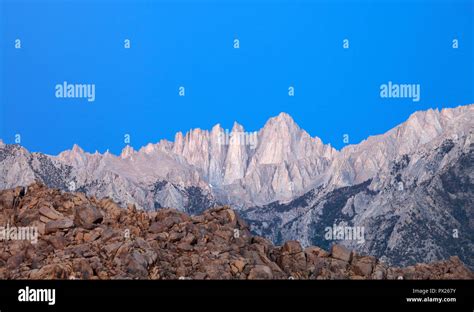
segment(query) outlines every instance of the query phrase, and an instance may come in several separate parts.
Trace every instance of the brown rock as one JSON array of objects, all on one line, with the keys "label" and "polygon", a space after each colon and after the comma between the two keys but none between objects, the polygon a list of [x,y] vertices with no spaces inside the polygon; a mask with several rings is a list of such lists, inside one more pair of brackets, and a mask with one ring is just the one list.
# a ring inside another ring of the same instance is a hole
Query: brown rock
[{"label": "brown rock", "polygon": [[226,211],[228,215],[229,221],[229,223],[232,227],[236,225],[237,217],[235,212],[231,209],[227,209]]},{"label": "brown rock", "polygon": [[148,230],[149,232],[157,234],[165,231],[167,228],[163,223],[159,222],[153,222],[150,226]]},{"label": "brown rock", "polygon": [[82,243],[84,238],[84,233],[82,232],[77,232],[76,236],[75,237],[75,241],[79,243]]},{"label": "brown rock", "polygon": [[52,245],[54,249],[59,250],[60,250],[64,249],[67,243],[66,239],[62,236],[49,236],[48,238],[48,242]]},{"label": "brown rock", "polygon": [[313,259],[313,257],[328,257],[329,255],[329,253],[323,249],[319,247],[313,246],[311,246],[306,248],[305,247],[304,251],[308,258],[309,258]]},{"label": "brown rock", "polygon": [[47,279],[69,279],[71,275],[72,271],[70,267],[69,267],[65,264],[49,264],[42,267],[38,270],[31,271],[30,275],[29,276],[30,279],[38,279],[42,280]]},{"label": "brown rock", "polygon": [[51,220],[56,220],[63,219],[64,217],[63,215],[52,208],[52,206],[43,206],[39,209],[39,213],[47,218]]},{"label": "brown rock", "polygon": [[208,279],[218,280],[219,279],[226,279],[226,276],[229,280],[233,276],[228,272],[227,272],[225,267],[216,263],[211,263],[213,264],[206,265],[204,266],[204,270]]},{"label": "brown rock", "polygon": [[41,222],[37,221],[36,221],[32,223],[32,226],[34,226],[38,229],[38,233],[41,235],[44,235],[45,233],[45,224]]},{"label": "brown rock", "polygon": [[121,247],[122,243],[120,242],[116,242],[114,243],[110,243],[108,244],[103,248],[106,252],[109,257],[111,257],[115,256],[116,251]]},{"label": "brown rock", "polygon": [[346,276],[348,275],[344,273],[347,269],[349,264],[344,260],[337,259],[333,258],[334,259],[330,259],[330,265],[329,267],[332,272],[337,273],[345,274]]},{"label": "brown rock", "polygon": [[295,254],[288,254],[285,252],[278,258],[277,263],[283,271],[292,276],[300,278],[303,277],[307,277],[308,274],[306,258],[304,252],[300,252]]},{"label": "brown rock", "polygon": [[95,206],[88,204],[83,204],[83,205],[75,207],[75,215],[74,222],[77,226],[82,227],[87,229],[91,229],[95,227],[95,225],[101,223],[103,220],[103,216],[100,212]]},{"label": "brown rock", "polygon": [[358,259],[354,259],[352,262],[352,269],[355,274],[367,277],[371,275],[375,264],[375,259],[371,257],[363,257]]},{"label": "brown rock", "polygon": [[144,256],[140,253],[136,251],[135,250],[132,254],[127,257],[128,259],[126,266],[126,272],[127,272],[133,276],[141,278],[144,278],[148,276],[147,263],[147,262]]},{"label": "brown rock", "polygon": [[184,233],[176,232],[172,232],[169,236],[169,241],[172,242],[176,242],[182,239],[185,235]]},{"label": "brown rock", "polygon": [[238,274],[239,272],[238,268],[237,268],[233,265],[231,263],[231,270],[234,275]]},{"label": "brown rock", "polygon": [[191,234],[193,233],[188,233],[181,241],[182,243],[186,243],[190,245],[192,245],[196,244],[197,240],[195,236],[195,235]]},{"label": "brown rock", "polygon": [[372,276],[372,279],[379,280],[381,280],[385,278],[386,276],[384,271],[380,269],[376,269],[378,270],[375,270]]},{"label": "brown rock", "polygon": [[65,211],[71,211],[74,206],[74,203],[71,201],[64,201],[62,204],[62,208],[60,208],[60,210]]},{"label": "brown rock", "polygon": [[[19,222],[21,226],[27,226],[34,222],[38,219],[38,215],[40,213],[34,209],[22,209],[19,214],[18,218],[18,222]],[[0,218],[1,220],[1,216]]]},{"label": "brown rock", "polygon": [[230,241],[232,237],[233,239],[234,233],[229,229],[225,230],[217,230],[214,232],[216,236],[223,238],[226,241]]},{"label": "brown rock", "polygon": [[184,251],[189,251],[193,250],[193,245],[192,247],[189,243],[183,242],[182,242],[177,245],[177,247],[178,249]]},{"label": "brown rock", "polygon": [[14,190],[4,190],[0,195],[0,209],[10,209],[14,206],[13,205],[15,198]]},{"label": "brown rock", "polygon": [[54,221],[42,215],[40,215],[39,218],[40,221],[44,223],[49,223],[47,222]]},{"label": "brown rock", "polygon": [[10,242],[9,249],[10,254],[14,255],[21,254],[19,253],[23,254],[25,251],[25,247],[26,249],[27,245],[26,241],[18,240],[13,240]]},{"label": "brown rock", "polygon": [[110,278],[107,272],[101,271],[100,270],[97,274],[99,278],[99,279],[103,280],[107,280],[110,279]]},{"label": "brown rock", "polygon": [[93,275],[93,271],[89,263],[86,259],[82,258],[78,258],[80,259],[74,259],[73,262],[73,266],[74,274],[76,278],[86,279],[90,279]]},{"label": "brown rock", "polygon": [[84,233],[83,238],[84,242],[91,242],[96,240],[101,236],[101,232],[97,231],[97,229],[90,232]]},{"label": "brown rock", "polygon": [[237,260],[235,260],[232,264],[237,270],[237,272],[241,272],[243,271],[245,266],[246,266],[246,264],[243,260],[239,259]]},{"label": "brown rock", "polygon": [[303,251],[301,246],[299,242],[297,241],[288,241],[286,242],[285,242],[282,248],[282,252],[290,254],[294,254],[299,253]]},{"label": "brown rock", "polygon": [[45,233],[47,234],[55,232],[59,230],[63,230],[71,228],[74,226],[74,222],[71,220],[66,218],[64,219],[63,219],[55,221],[51,221],[45,224]]},{"label": "brown rock", "polygon": [[157,235],[156,233],[155,239],[157,240],[164,241],[168,240],[169,236],[168,233],[158,233]]},{"label": "brown rock", "polygon": [[115,222],[118,222],[122,213],[123,213],[123,209],[122,209],[114,202],[110,198],[106,198],[101,201],[100,204],[106,212],[108,218]]},{"label": "brown rock", "polygon": [[11,270],[19,268],[19,267],[24,260],[24,253],[19,253],[7,259],[6,265],[7,269]]},{"label": "brown rock", "polygon": [[268,266],[262,265],[256,265],[255,267],[251,269],[247,278],[250,279],[271,279],[273,278],[273,274],[271,270]]},{"label": "brown rock", "polygon": [[331,251],[331,255],[333,258],[341,260],[346,262],[350,262],[352,257],[352,252],[346,248],[347,247],[340,245],[336,244],[332,246]]},{"label": "brown rock", "polygon": [[83,241],[86,242],[90,242],[94,239],[92,239],[92,235],[91,234],[87,232],[88,233],[84,233],[83,236]]}]

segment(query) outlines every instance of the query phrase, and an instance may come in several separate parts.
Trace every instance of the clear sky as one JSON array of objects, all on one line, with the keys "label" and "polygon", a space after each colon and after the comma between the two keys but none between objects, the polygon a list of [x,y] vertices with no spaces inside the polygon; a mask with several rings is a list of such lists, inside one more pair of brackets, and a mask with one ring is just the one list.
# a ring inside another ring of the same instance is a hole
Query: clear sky
[{"label": "clear sky", "polygon": [[[211,1],[207,0],[141,1],[118,1],[0,0],[0,106],[1,138],[8,143],[14,143],[16,133],[21,135],[21,144],[31,150],[55,154],[77,143],[86,150],[119,153],[125,144],[123,135],[130,134],[132,146],[137,148],[163,138],[173,140],[175,132],[195,128],[210,129],[216,122],[229,129],[236,120],[249,131],[259,130],[270,117],[283,111],[289,113],[303,129],[338,148],[344,146],[343,135],[349,133],[350,143],[357,143],[371,135],[382,133],[407,119],[412,112],[433,107],[453,107],[474,102],[474,0],[416,1],[343,1],[257,0]],[[421,94],[419,103],[408,99],[380,98],[380,85],[388,82],[420,84]],[[57,98],[55,86],[64,83],[95,84],[95,102],[82,98]],[[179,86],[185,86],[185,97],[179,97]],[[349,39],[349,49],[343,49],[343,39]],[[130,50],[124,47],[124,39],[130,39]],[[234,49],[234,38],[240,41],[240,49]],[[288,95],[289,86],[294,86],[294,97]],[[458,49],[453,49],[453,39],[458,39]],[[16,49],[16,39],[20,39],[21,49]]]}]

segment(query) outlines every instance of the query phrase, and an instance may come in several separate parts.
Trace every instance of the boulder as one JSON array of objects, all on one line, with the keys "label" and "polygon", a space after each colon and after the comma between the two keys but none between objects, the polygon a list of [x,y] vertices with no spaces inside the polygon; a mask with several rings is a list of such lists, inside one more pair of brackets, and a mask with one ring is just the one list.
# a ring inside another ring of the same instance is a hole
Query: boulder
[{"label": "boulder", "polygon": [[53,233],[60,230],[65,230],[74,227],[74,222],[69,219],[65,218],[60,220],[55,221],[51,221],[45,224],[45,234]]},{"label": "boulder", "polygon": [[239,259],[235,260],[232,264],[237,270],[237,272],[242,272],[244,269],[246,265],[245,261],[242,260],[242,259]]},{"label": "boulder", "polygon": [[331,257],[337,259],[347,262],[350,262],[352,257],[352,252],[342,245],[340,245],[336,244],[332,246],[331,251]]},{"label": "boulder", "polygon": [[315,246],[310,246],[306,248],[305,247],[304,251],[306,255],[309,259],[313,259],[315,257],[328,257],[329,255],[329,253],[323,249],[319,247]]},{"label": "boulder", "polygon": [[288,241],[284,243],[282,247],[282,251],[283,253],[292,254],[296,254],[302,252],[303,250],[299,242],[297,241]]},{"label": "boulder", "polygon": [[72,275],[72,268],[64,263],[60,264],[48,264],[42,267],[38,270],[34,270],[30,272],[29,277],[31,279],[45,280],[52,279],[69,279]]},{"label": "boulder", "polygon": [[93,270],[87,260],[83,258],[73,259],[73,266],[74,274],[75,278],[85,279],[89,279],[94,275]]},{"label": "boulder", "polygon": [[43,206],[39,209],[39,213],[43,216],[51,220],[56,220],[63,219],[64,217],[61,213],[57,212],[52,206]]},{"label": "boulder", "polygon": [[48,242],[52,245],[54,249],[59,250],[61,250],[65,248],[67,244],[67,240],[62,236],[58,236],[54,235],[55,236],[49,236],[48,238]]},{"label": "boulder", "polygon": [[[82,227],[87,229],[91,229],[95,227],[95,225],[101,223],[103,220],[103,216],[101,212],[94,206],[89,204],[83,204],[75,207],[75,215],[74,222],[78,227]],[[80,201],[83,202],[83,200]]]},{"label": "boulder", "polygon": [[248,276],[248,279],[254,280],[257,279],[271,279],[273,278],[273,274],[271,270],[268,266],[264,265],[257,265],[251,269]]},{"label": "boulder", "polygon": [[352,270],[356,275],[360,275],[366,277],[370,276],[372,273],[373,269],[375,265],[375,258],[371,257],[361,257],[363,258],[354,259],[352,262]]}]

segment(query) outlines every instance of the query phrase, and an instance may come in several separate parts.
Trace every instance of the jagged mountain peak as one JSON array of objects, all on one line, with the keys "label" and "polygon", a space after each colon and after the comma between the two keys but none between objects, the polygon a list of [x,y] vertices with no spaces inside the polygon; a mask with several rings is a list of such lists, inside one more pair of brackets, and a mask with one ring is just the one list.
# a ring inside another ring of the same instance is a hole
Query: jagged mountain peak
[{"label": "jagged mountain peak", "polygon": [[440,125],[443,126],[447,123],[449,123],[453,118],[457,118],[470,115],[474,112],[474,104],[470,104],[468,105],[460,106],[453,108],[443,108],[441,111],[437,108],[431,108],[427,110],[422,110],[412,113],[405,123],[402,123],[401,126],[405,124],[414,125],[412,124],[417,123],[421,126],[425,126],[432,127]]},{"label": "jagged mountain peak", "polygon": [[77,144],[74,144],[71,151],[76,154],[84,154],[84,150]]},{"label": "jagged mountain peak", "polygon": [[122,150],[120,157],[123,159],[125,159],[129,158],[135,153],[134,149],[130,145],[126,145]]},{"label": "jagged mountain peak", "polygon": [[293,162],[303,159],[325,157],[332,157],[335,152],[330,146],[324,145],[321,139],[317,137],[312,137],[305,131],[298,126],[289,114],[285,113],[281,113],[277,116],[269,119],[263,128],[259,132],[259,148],[257,152],[259,163],[263,165],[274,164],[281,164],[287,162]]},{"label": "jagged mountain peak", "polygon": [[242,132],[244,131],[244,127],[236,121],[234,121],[233,126],[231,132]]},{"label": "jagged mountain peak", "polygon": [[295,132],[302,131],[291,116],[288,113],[282,112],[280,114],[274,117],[269,118],[262,129],[263,132],[266,129],[270,129],[273,131],[277,129],[285,129],[290,132]]},{"label": "jagged mountain peak", "polygon": [[72,148],[70,150],[66,150],[58,154],[57,157],[60,160],[66,163],[71,164],[78,166],[85,166],[87,161],[88,156],[92,154],[90,154],[86,153],[78,144],[74,144]]},{"label": "jagged mountain peak", "polygon": [[[429,142],[442,134],[448,136],[457,132],[464,134],[470,129],[474,127],[474,122],[466,122],[466,120],[473,120],[474,114],[474,104],[452,108],[446,108],[440,111],[437,109],[432,109],[414,112],[406,121],[396,126],[385,133],[371,136],[357,144],[347,145],[341,151],[346,156],[350,154],[356,154],[363,150],[369,149],[373,150],[384,146],[384,149],[393,151],[399,154],[410,153],[421,145]],[[386,154],[383,156],[391,156]]]},{"label": "jagged mountain peak", "polygon": [[191,140],[192,138],[208,136],[209,132],[210,131],[202,129],[198,128],[195,128],[188,131],[185,136],[186,140]]},{"label": "jagged mountain peak", "polygon": [[279,122],[286,122],[295,123],[295,122],[291,115],[285,112],[280,112],[278,115],[272,118],[273,119]]},{"label": "jagged mountain peak", "polygon": [[140,148],[139,153],[151,154],[157,150],[157,146],[156,145],[152,143],[148,143],[147,145]]},{"label": "jagged mountain peak", "polygon": [[212,127],[211,132],[212,133],[219,133],[223,131],[223,129],[220,123],[218,123]]}]

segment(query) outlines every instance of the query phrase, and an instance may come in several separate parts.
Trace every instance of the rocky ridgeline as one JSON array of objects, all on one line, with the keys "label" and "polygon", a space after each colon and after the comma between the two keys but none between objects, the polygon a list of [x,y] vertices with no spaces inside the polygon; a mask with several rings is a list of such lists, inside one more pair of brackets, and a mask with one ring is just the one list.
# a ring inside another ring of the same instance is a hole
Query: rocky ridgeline
[{"label": "rocky ridgeline", "polygon": [[138,211],[132,204],[123,209],[109,199],[89,198],[80,193],[66,193],[37,184],[33,184],[26,188],[20,187],[0,192],[0,227],[34,227],[38,229],[39,235],[36,243],[26,240],[9,240],[0,242],[0,279],[7,279],[291,279],[410,279],[474,279],[473,273],[455,256],[446,261],[430,264],[420,264],[404,268],[389,267],[370,256],[362,256],[335,244],[329,252],[317,247],[302,248],[297,241],[288,241],[279,248],[266,239],[251,235],[245,222],[229,207],[212,208],[197,216],[190,216],[172,209],[162,209],[156,212]]}]

